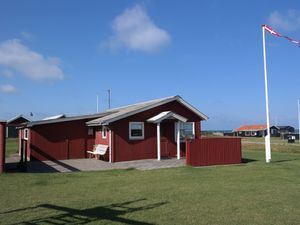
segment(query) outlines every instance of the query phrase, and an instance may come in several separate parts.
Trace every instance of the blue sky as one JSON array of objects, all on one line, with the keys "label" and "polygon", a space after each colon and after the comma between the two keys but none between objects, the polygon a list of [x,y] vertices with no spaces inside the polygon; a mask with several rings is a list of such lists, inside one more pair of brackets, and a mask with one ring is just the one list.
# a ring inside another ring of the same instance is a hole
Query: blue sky
[{"label": "blue sky", "polygon": [[[147,0],[143,1],[121,0],[99,1],[29,1],[0,0],[0,119],[8,119],[18,114],[28,116],[32,111],[35,119],[62,113],[69,115],[87,114],[96,112],[96,95],[99,95],[100,111],[107,109],[107,88],[112,90],[112,107],[115,107],[172,95],[180,95],[211,118],[202,124],[204,129],[232,129],[243,124],[265,123],[265,109],[261,25],[266,23],[281,33],[296,39],[300,40],[300,1],[179,1],[161,1]],[[297,99],[300,95],[299,91],[300,77],[300,48],[284,39],[267,34],[267,55],[269,76],[270,114],[272,124],[297,126]]]}]

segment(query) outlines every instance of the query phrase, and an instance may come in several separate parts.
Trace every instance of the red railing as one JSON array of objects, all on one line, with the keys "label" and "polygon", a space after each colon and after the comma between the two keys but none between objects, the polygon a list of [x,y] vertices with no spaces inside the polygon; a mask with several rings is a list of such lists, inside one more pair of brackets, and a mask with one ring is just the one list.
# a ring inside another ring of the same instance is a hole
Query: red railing
[{"label": "red railing", "polygon": [[241,163],[242,158],[241,149],[241,138],[199,138],[201,139],[187,140],[186,143],[186,165],[197,166],[222,165],[229,164],[236,164]]}]

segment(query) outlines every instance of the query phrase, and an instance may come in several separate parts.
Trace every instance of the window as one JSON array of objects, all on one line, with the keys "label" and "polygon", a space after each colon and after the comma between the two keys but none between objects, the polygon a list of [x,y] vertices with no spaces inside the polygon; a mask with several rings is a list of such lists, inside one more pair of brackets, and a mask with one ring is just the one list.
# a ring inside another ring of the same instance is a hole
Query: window
[{"label": "window", "polygon": [[129,122],[129,139],[134,140],[140,140],[144,139],[144,123],[142,122]]},{"label": "window", "polygon": [[24,134],[23,138],[26,140],[28,140],[29,132],[29,131],[26,127],[26,129],[24,129],[24,133],[23,136]]},{"label": "window", "polygon": [[[194,139],[195,137],[195,129],[194,122],[188,122],[182,123],[181,121],[180,126],[180,142],[184,142],[185,140],[185,138],[189,138]],[[177,143],[177,123],[175,123],[175,140]]]},{"label": "window", "polygon": [[102,132],[101,130],[102,136],[102,138],[105,139],[107,138],[107,128],[106,127],[102,127]]},{"label": "window", "polygon": [[93,128],[89,127],[88,130],[88,135],[93,135],[94,133]]}]

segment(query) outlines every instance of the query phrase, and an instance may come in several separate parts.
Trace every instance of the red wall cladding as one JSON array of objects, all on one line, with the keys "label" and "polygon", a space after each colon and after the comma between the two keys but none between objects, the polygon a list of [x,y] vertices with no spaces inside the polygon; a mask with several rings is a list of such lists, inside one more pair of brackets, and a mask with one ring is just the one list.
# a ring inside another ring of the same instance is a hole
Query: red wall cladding
[{"label": "red wall cladding", "polygon": [[102,128],[100,127],[96,127],[95,130],[95,144],[98,144],[109,145],[109,130],[106,130],[106,138],[103,138],[102,135]]},{"label": "red wall cladding", "polygon": [[[112,150],[113,150],[113,162],[146,159],[157,158],[157,139],[156,124],[145,122],[150,118],[164,111],[172,111],[184,117],[188,118],[188,121],[195,122],[195,132],[196,138],[200,138],[200,122],[201,118],[197,115],[176,101],[174,101],[164,105],[153,108],[121,120],[115,122],[110,125],[111,129],[114,131],[113,144]],[[176,157],[176,146],[174,128],[174,124],[175,120],[170,121],[172,122],[167,123],[161,122],[161,127],[166,126],[166,143],[161,143],[161,150],[162,156]],[[129,140],[129,122],[144,122],[144,140]],[[185,155],[185,146],[183,143],[181,146],[181,155]]]},{"label": "red wall cladding", "polygon": [[241,163],[242,158],[241,151],[241,138],[202,138],[200,139],[190,140],[186,141],[186,165],[197,166],[222,165],[229,164],[236,164]]},{"label": "red wall cladding", "polygon": [[63,122],[50,124],[39,126],[38,125],[31,128],[30,129],[29,141],[28,142],[30,149],[30,154],[31,158],[41,160],[58,160],[67,159],[86,158],[86,150],[92,150],[94,145],[95,141],[94,135],[88,135],[88,128],[85,124],[86,120],[77,120],[75,121]]},{"label": "red wall cladding", "polygon": [[4,172],[5,162],[5,155],[6,139],[6,122],[1,122],[0,120],[0,173]]}]

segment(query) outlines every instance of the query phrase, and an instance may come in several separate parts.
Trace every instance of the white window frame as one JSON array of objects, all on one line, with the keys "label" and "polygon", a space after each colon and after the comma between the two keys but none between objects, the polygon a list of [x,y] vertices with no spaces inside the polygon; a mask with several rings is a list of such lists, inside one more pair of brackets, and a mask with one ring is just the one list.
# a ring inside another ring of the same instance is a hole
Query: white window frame
[{"label": "white window frame", "polygon": [[24,140],[28,140],[29,136],[29,130],[27,127],[25,130],[24,128],[23,138]]},{"label": "white window frame", "polygon": [[[129,139],[132,140],[143,140],[144,138],[144,122],[129,122]],[[135,136],[131,136],[132,125],[138,125],[136,124],[141,125],[142,125],[142,136],[137,136],[139,137]]]},{"label": "white window frame", "polygon": [[[180,122],[180,124],[191,123],[192,125],[193,138],[191,139],[195,139],[195,122]],[[178,122],[175,122],[174,127],[174,131],[175,141],[177,144],[177,126]],[[185,142],[185,140],[181,139],[180,140],[181,143]]]},{"label": "white window frame", "polygon": [[107,137],[107,133],[108,129],[105,127],[103,125],[101,131],[102,139],[106,139]]}]

